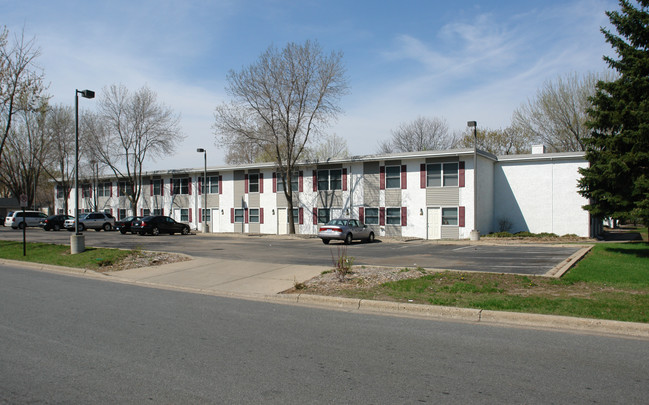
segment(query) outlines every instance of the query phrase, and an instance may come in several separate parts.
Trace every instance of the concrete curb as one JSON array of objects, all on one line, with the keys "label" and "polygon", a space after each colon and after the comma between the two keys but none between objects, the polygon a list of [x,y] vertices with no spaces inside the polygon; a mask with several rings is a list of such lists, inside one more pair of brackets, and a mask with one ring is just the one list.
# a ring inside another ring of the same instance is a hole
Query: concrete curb
[{"label": "concrete curb", "polygon": [[593,247],[595,245],[585,245],[579,250],[564,260],[544,275],[545,277],[560,278],[571,268],[577,264]]},{"label": "concrete curb", "polygon": [[90,270],[4,259],[0,259],[0,264],[10,264],[35,270],[46,271],[81,277],[91,277],[100,280],[160,289],[186,292],[237,299],[242,299],[288,305],[297,305],[353,312],[368,313],[392,316],[405,316],[418,318],[517,327],[598,334],[636,338],[649,340],[649,324],[551,315],[510,312],[406,303],[302,294],[275,294],[271,295],[233,294],[218,291],[142,281],[136,281],[95,272]]}]

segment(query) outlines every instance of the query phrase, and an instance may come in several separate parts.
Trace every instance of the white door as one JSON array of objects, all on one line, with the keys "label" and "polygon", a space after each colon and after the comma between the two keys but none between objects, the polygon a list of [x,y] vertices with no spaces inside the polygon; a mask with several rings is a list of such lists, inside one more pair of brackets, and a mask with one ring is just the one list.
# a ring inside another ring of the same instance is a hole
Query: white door
[{"label": "white door", "polygon": [[285,208],[278,208],[277,211],[277,217],[278,225],[277,223],[278,234],[281,235],[288,234],[288,222],[287,209]]},{"label": "white door", "polygon": [[332,208],[331,211],[330,220],[345,217],[349,217],[343,215],[343,211],[342,208]]},{"label": "white door", "polygon": [[180,222],[181,214],[181,210],[179,209],[173,209],[173,214],[172,218],[179,222]]},{"label": "white door", "polygon": [[212,208],[211,211],[210,217],[210,221],[211,225],[210,232],[220,232],[220,212],[218,208]]},{"label": "white door", "polygon": [[441,239],[441,208],[428,208],[427,213],[427,239]]}]

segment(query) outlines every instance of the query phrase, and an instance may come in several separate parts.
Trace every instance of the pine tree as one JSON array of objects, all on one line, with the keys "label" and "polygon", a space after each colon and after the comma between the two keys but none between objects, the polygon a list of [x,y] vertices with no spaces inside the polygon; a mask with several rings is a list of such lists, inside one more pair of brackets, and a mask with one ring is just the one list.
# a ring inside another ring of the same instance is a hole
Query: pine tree
[{"label": "pine tree", "polygon": [[603,57],[609,66],[620,74],[617,80],[598,83],[596,95],[592,99],[593,106],[589,113],[592,136],[586,140],[586,157],[591,167],[579,170],[583,177],[579,180],[580,193],[591,200],[585,207],[593,216],[603,217],[608,216],[618,219],[641,219],[645,224],[649,224],[649,0],[637,0],[637,6],[626,0],[620,0],[621,10],[605,12],[619,35],[602,28],[602,32],[617,54],[618,59]]}]

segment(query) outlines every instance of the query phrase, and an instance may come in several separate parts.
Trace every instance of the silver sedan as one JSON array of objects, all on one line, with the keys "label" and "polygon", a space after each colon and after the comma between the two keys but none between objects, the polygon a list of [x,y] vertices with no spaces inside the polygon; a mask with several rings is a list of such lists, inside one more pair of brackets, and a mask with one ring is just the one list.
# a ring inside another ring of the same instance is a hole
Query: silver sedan
[{"label": "silver sedan", "polygon": [[337,240],[343,240],[345,244],[350,244],[354,240],[364,240],[370,243],[374,241],[375,235],[372,228],[356,219],[341,218],[339,219],[334,219],[319,228],[318,237],[320,237],[324,244],[328,244],[332,239]]}]

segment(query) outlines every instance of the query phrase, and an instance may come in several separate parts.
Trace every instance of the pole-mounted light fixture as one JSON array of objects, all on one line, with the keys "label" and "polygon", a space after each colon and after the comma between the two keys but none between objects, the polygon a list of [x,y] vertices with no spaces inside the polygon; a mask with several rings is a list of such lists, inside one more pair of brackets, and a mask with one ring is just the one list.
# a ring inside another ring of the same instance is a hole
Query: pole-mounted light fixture
[{"label": "pole-mounted light fixture", "polygon": [[477,121],[468,121],[467,124],[468,127],[473,128],[474,140],[474,151],[473,174],[474,185],[473,187],[474,191],[473,218],[473,230],[471,231],[470,240],[480,240],[480,235],[478,230],[477,221],[478,196],[477,189],[477,128]]}]

